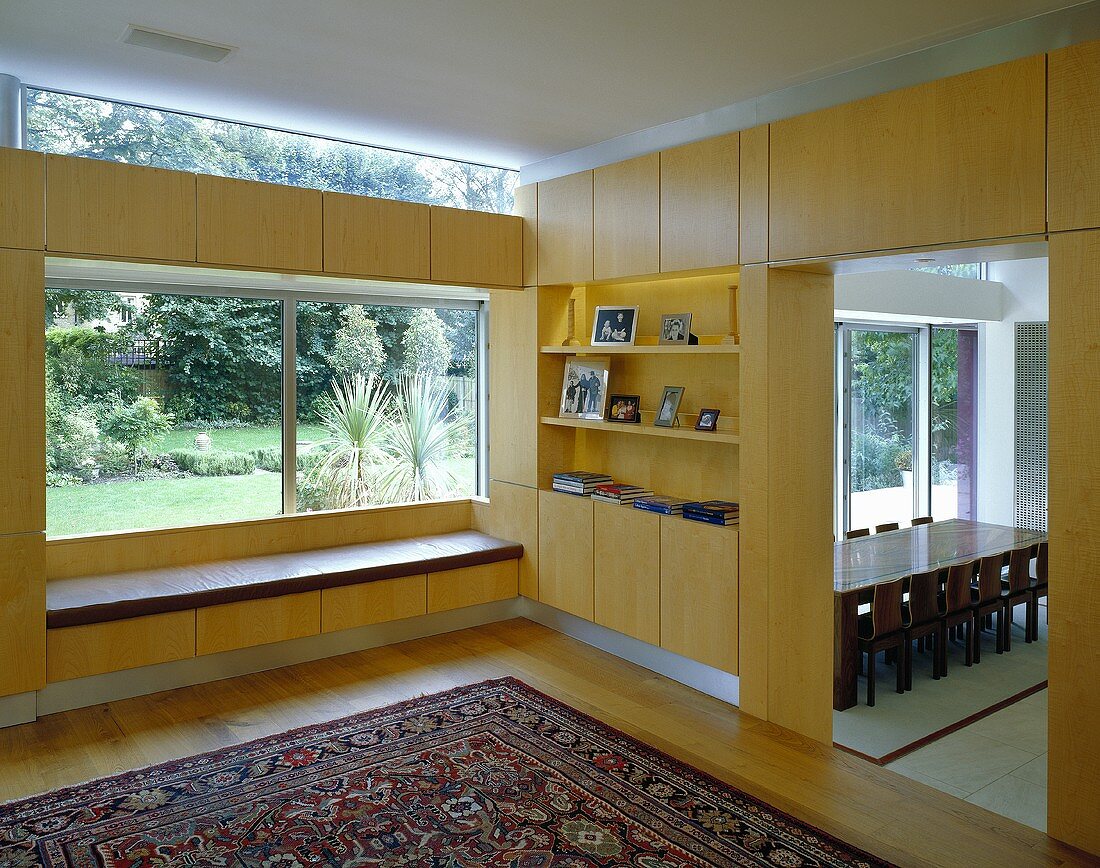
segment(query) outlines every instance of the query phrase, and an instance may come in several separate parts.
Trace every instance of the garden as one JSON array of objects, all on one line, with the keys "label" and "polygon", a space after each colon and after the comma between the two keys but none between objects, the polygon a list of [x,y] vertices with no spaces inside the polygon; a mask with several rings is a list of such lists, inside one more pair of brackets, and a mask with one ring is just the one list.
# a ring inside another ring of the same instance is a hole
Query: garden
[{"label": "garden", "polygon": [[[46,349],[47,533],[57,535],[186,525],[271,516],[283,512],[282,361],[282,301],[157,295],[124,298],[116,293],[48,291]],[[476,316],[473,311],[319,303],[297,303],[296,449],[292,465],[298,511],[345,508],[467,495],[475,491],[475,414]]]}]

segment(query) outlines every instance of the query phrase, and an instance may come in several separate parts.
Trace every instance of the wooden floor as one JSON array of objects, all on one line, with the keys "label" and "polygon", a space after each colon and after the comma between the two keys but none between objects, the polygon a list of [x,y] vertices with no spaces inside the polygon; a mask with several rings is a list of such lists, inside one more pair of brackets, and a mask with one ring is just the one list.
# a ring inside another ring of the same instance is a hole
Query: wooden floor
[{"label": "wooden floor", "polygon": [[256,738],[462,684],[510,674],[851,843],[902,865],[1011,866],[1089,864],[1084,856],[1028,828],[839,751],[807,741],[667,679],[529,621],[514,620],[311,663],[45,717],[33,724],[0,730],[0,802]]}]

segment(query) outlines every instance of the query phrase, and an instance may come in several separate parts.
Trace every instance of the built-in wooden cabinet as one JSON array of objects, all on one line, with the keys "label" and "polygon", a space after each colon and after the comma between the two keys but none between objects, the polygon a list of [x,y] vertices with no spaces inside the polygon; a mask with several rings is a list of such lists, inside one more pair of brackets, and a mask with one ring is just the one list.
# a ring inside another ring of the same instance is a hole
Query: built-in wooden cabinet
[{"label": "built-in wooden cabinet", "polygon": [[0,535],[0,628],[0,697],[37,690],[45,684],[45,534],[40,532],[14,535]]},{"label": "built-in wooden cabinet", "polygon": [[4,315],[0,319],[0,391],[6,407],[0,418],[0,535],[43,531],[45,527],[45,374],[43,329],[45,300],[44,254],[39,251],[0,248],[0,296],[4,304]]},{"label": "built-in wooden cabinet", "polygon": [[321,631],[327,633],[370,625],[403,618],[427,614],[427,575],[415,575],[321,590]]},{"label": "built-in wooden cabinet", "polygon": [[660,579],[661,547],[660,516],[627,506],[593,502],[594,538],[602,555],[594,561],[594,619],[596,623],[654,645],[660,644]]},{"label": "built-in wooden cabinet", "polygon": [[738,673],[738,528],[713,526],[676,517],[662,517],[660,524],[660,644],[662,648],[708,665],[734,674]]},{"label": "built-in wooden cabinet", "polygon": [[739,165],[739,262],[744,263],[755,263],[767,261],[769,257],[768,235],[769,231],[769,176],[770,128],[766,125],[740,131]]},{"label": "built-in wooden cabinet", "polygon": [[322,191],[242,180],[200,175],[197,179],[197,240],[198,260],[205,263],[234,265],[279,271],[322,271]]},{"label": "built-in wooden cabinet", "polygon": [[48,630],[46,651],[47,679],[51,683],[195,657],[196,610],[186,610],[120,620]]},{"label": "built-in wooden cabinet", "polygon": [[1049,228],[1054,231],[1082,228],[1100,227],[1100,41],[1092,41],[1053,52],[1049,55],[1048,173]]},{"label": "built-in wooden cabinet", "polygon": [[538,197],[538,185],[533,183],[514,188],[515,202],[514,213],[523,220],[522,238],[523,286],[532,287],[538,284],[538,237],[537,233]]},{"label": "built-in wooden cabinet", "polygon": [[1042,233],[1045,229],[1045,57],[1039,55],[773,123],[770,134],[770,173],[769,258],[773,261]]},{"label": "built-in wooden cabinet", "polygon": [[321,591],[306,592],[204,607],[197,610],[196,623],[196,654],[204,655],[317,635],[321,629]]},{"label": "built-in wooden cabinet", "polygon": [[522,219],[516,216],[435,206],[431,206],[431,274],[433,280],[448,283],[518,287],[522,286]]},{"label": "built-in wooden cabinet", "polygon": [[323,192],[323,248],[324,270],[328,272],[404,279],[427,280],[431,275],[430,244],[430,210],[428,205],[332,192]]},{"label": "built-in wooden cabinet", "polygon": [[600,280],[651,274],[660,272],[660,153],[653,153],[598,168],[593,171],[593,279]]},{"label": "built-in wooden cabinet", "polygon": [[660,152],[660,271],[667,272],[735,265],[739,260],[738,245],[739,223],[739,133],[734,132]]},{"label": "built-in wooden cabinet", "polygon": [[0,247],[43,250],[45,244],[45,159],[42,153],[6,148],[0,148]]},{"label": "built-in wooden cabinet", "polygon": [[539,285],[567,284],[590,281],[593,277],[593,171],[585,171],[537,183],[537,190],[537,276]]},{"label": "built-in wooden cabinet", "polygon": [[518,569],[516,560],[505,560],[499,562],[428,574],[427,607],[429,613],[441,612],[464,607],[513,598],[518,594]]},{"label": "built-in wooden cabinet", "polygon": [[51,154],[46,157],[46,247],[51,251],[174,261],[196,261],[196,178],[194,174],[94,159],[84,159]]},{"label": "built-in wooden cabinet", "polygon": [[589,621],[594,618],[593,581],[593,503],[590,498],[576,497],[549,491],[539,491],[539,601]]}]

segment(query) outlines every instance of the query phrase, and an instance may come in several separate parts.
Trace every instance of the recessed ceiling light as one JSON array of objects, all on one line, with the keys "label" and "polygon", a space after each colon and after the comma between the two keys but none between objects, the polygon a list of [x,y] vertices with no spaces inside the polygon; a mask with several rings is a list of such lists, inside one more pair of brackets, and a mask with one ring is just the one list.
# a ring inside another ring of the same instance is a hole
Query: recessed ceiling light
[{"label": "recessed ceiling light", "polygon": [[927,264],[934,263],[936,259],[932,258],[924,257],[926,258],[918,258],[913,261],[919,264]]},{"label": "recessed ceiling light", "polygon": [[194,58],[210,62],[221,62],[236,48],[227,46],[130,24],[122,38],[123,43]]}]

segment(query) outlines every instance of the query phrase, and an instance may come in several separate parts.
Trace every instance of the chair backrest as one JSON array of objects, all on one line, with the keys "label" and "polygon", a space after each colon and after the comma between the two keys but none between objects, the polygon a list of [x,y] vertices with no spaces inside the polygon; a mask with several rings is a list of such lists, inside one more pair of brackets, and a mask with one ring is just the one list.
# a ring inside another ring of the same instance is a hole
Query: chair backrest
[{"label": "chair backrest", "polygon": [[1048,579],[1048,542],[1043,541],[1039,544],[1036,558],[1035,575],[1038,583],[1043,584],[1047,583]]},{"label": "chair backrest", "polygon": [[971,595],[971,585],[978,562],[973,560],[963,563],[954,565],[949,568],[945,594],[946,612],[950,614],[970,608],[972,602]]},{"label": "chair backrest", "polygon": [[915,527],[920,525],[931,524],[933,520],[932,516],[924,516],[922,517],[915,518],[911,520],[911,525]]},{"label": "chair backrest", "polygon": [[901,605],[904,587],[904,579],[898,579],[894,581],[875,585],[873,594],[871,614],[874,633],[872,638],[881,636],[898,631],[902,628],[902,614]]},{"label": "chair backrest", "polygon": [[888,531],[899,530],[899,522],[891,522],[878,525],[874,528],[876,533],[880,533]]},{"label": "chair backrest", "polygon": [[852,539],[862,537],[869,536],[870,532],[869,528],[863,528],[846,531],[846,539]]},{"label": "chair backrest", "polygon": [[1025,591],[1030,585],[1030,570],[1031,550],[1030,546],[1011,550],[1009,557],[1009,566],[1008,579],[1010,592]]},{"label": "chair backrest", "polygon": [[1001,594],[1002,589],[1001,582],[1001,577],[1005,559],[1005,552],[981,558],[978,571],[978,589],[980,602],[984,603],[997,599]]},{"label": "chair backrest", "polygon": [[940,570],[933,570],[925,573],[914,574],[909,581],[909,626],[917,625],[936,620],[943,615],[939,598]]}]

